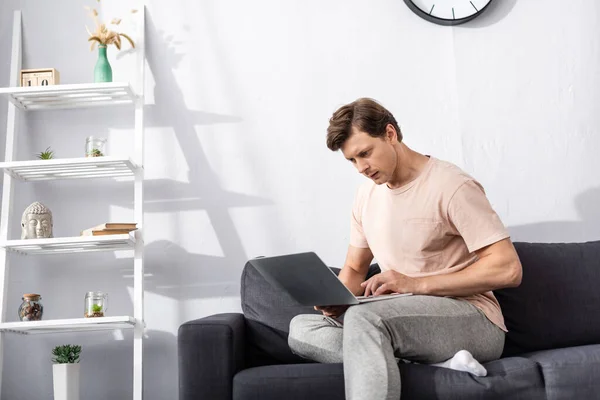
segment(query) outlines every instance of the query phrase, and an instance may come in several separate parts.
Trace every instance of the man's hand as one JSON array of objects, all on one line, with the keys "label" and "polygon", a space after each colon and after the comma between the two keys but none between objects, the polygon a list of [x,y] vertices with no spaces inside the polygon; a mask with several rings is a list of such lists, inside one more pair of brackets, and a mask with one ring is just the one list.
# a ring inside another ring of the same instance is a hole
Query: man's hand
[{"label": "man's hand", "polygon": [[326,317],[335,318],[336,318],[340,316],[346,311],[349,306],[347,305],[341,305],[337,306],[315,306],[314,309],[318,311],[321,311]]},{"label": "man's hand", "polygon": [[360,285],[365,288],[364,296],[374,295],[375,296],[392,293],[412,293],[416,294],[418,292],[417,287],[418,280],[395,271],[391,270],[375,275]]}]

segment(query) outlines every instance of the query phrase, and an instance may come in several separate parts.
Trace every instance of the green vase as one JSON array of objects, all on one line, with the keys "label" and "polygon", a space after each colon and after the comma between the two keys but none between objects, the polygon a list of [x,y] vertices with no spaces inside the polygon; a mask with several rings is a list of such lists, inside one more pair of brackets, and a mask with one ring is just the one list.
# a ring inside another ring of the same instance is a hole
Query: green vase
[{"label": "green vase", "polygon": [[107,46],[100,45],[99,48],[98,59],[94,71],[94,83],[107,82],[112,82],[112,69],[109,62],[107,58]]}]

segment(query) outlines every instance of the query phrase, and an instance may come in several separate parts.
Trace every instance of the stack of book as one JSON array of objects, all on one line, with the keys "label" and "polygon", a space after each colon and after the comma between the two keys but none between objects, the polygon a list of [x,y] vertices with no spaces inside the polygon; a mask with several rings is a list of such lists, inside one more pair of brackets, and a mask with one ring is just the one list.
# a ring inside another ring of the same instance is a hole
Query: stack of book
[{"label": "stack of book", "polygon": [[110,235],[127,234],[132,231],[136,230],[136,223],[103,223],[105,224],[98,225],[91,228],[86,229],[81,232],[81,236],[91,236]]}]

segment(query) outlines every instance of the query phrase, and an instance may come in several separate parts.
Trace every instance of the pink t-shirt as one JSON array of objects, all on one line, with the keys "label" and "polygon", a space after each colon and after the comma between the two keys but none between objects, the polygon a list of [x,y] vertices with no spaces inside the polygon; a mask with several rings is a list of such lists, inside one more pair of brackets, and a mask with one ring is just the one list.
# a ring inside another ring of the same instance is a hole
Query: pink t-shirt
[{"label": "pink t-shirt", "polygon": [[[370,248],[382,271],[394,270],[411,277],[447,274],[462,270],[477,260],[476,250],[509,237],[507,230],[490,204],[481,185],[473,178],[453,164],[431,157],[417,179],[397,189],[390,189],[386,184],[378,185],[369,180],[358,189],[352,210],[350,245],[360,248]],[[482,310],[491,322],[507,332],[498,300],[491,291],[462,298]]]}]

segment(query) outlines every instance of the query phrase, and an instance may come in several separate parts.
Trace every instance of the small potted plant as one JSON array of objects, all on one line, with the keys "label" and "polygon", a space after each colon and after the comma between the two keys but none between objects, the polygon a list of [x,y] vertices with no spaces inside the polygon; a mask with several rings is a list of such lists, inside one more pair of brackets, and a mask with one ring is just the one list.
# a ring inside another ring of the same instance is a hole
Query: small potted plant
[{"label": "small potted plant", "polygon": [[53,366],[53,378],[54,400],[79,400],[79,382],[80,370],[79,359],[81,351],[81,346],[77,345],[71,345],[67,344],[54,347],[52,351],[54,365]]},{"label": "small potted plant", "polygon": [[86,140],[86,157],[105,157],[106,138],[102,138],[90,136]]},{"label": "small potted plant", "polygon": [[46,150],[37,154],[37,158],[42,160],[46,160],[53,159],[54,155],[54,153],[49,146]]},{"label": "small potted plant", "polygon": [[92,307],[92,315],[90,316],[97,317],[103,317],[104,315],[103,311],[102,306],[98,304],[94,304]]},{"label": "small potted plant", "polygon": [[93,292],[87,292],[85,297],[84,314],[84,318],[104,317],[107,308],[107,304],[108,294],[104,292]]}]

